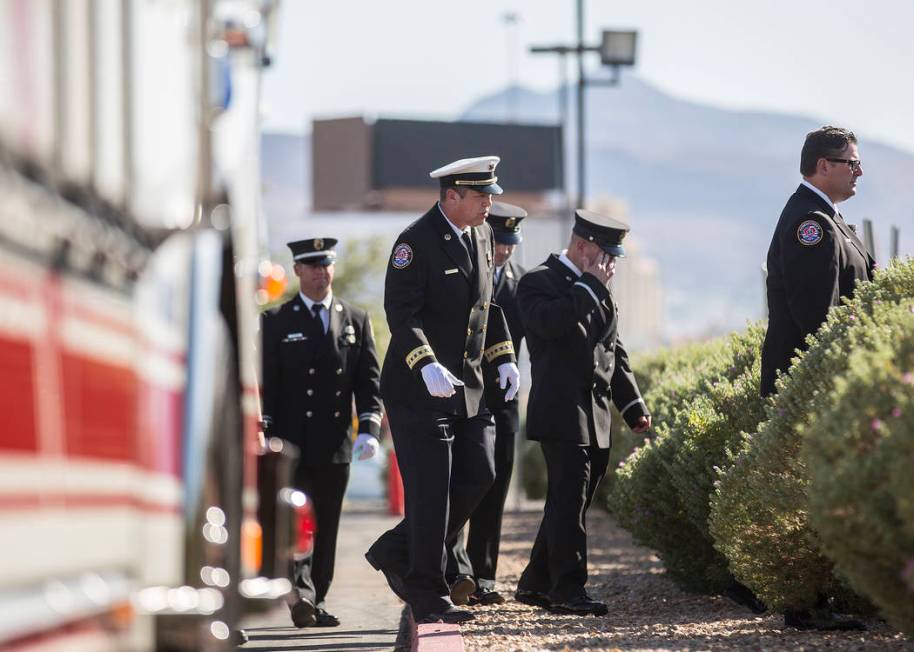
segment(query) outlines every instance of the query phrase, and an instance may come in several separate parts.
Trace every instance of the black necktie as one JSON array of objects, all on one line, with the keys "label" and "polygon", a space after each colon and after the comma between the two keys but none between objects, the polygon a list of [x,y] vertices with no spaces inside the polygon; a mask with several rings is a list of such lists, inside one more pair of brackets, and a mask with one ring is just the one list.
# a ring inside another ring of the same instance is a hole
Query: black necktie
[{"label": "black necktie", "polygon": [[311,308],[318,328],[321,335],[325,334],[324,324],[322,318],[322,311],[324,308],[323,304],[314,303]]},{"label": "black necktie", "polygon": [[472,271],[475,267],[475,252],[472,240],[470,236],[467,232],[462,232],[461,238],[467,250],[469,256],[470,264],[470,268]]}]

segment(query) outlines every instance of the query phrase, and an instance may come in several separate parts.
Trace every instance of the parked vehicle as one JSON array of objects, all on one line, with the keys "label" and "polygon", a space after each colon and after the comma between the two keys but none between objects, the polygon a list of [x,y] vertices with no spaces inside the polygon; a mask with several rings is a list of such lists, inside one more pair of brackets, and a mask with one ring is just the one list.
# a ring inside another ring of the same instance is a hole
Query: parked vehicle
[{"label": "parked vehicle", "polygon": [[259,187],[259,96],[277,2],[262,0],[89,1],[7,0],[0,3],[0,323],[0,648],[20,650],[228,650],[238,641],[237,623],[244,612],[288,592],[287,564],[295,546],[310,545],[294,528],[309,518],[307,499],[288,488],[295,452],[277,440],[265,441],[259,427],[258,302],[270,299],[259,285],[272,271],[263,258]]}]

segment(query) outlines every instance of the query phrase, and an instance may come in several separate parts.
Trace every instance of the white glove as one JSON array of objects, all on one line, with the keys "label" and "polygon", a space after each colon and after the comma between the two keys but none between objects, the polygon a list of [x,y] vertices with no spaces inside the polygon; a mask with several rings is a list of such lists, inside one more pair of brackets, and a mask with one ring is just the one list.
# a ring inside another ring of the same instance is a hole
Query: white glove
[{"label": "white glove", "polygon": [[520,386],[520,376],[518,368],[516,364],[512,362],[503,363],[498,366],[499,380],[499,388],[507,390],[505,394],[505,401],[510,401],[515,398]]},{"label": "white glove", "polygon": [[422,376],[428,390],[431,395],[437,397],[446,398],[452,396],[456,393],[455,386],[464,386],[464,383],[453,375],[448,369],[439,363],[435,362],[424,366],[421,370]]},{"label": "white glove", "polygon": [[377,438],[371,434],[363,433],[359,433],[356,439],[352,454],[353,460],[365,460],[373,458],[377,453],[379,449],[379,443]]}]

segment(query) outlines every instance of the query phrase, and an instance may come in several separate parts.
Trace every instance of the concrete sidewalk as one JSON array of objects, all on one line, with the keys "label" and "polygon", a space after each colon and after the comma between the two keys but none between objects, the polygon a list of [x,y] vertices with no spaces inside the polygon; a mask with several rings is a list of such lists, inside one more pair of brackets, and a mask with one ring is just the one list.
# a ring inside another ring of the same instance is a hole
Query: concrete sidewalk
[{"label": "concrete sidewalk", "polygon": [[327,610],[341,620],[341,626],[334,628],[315,628],[297,629],[292,626],[287,608],[282,605],[265,614],[253,617],[242,623],[250,641],[238,650],[328,650],[341,651],[398,650],[397,641],[403,605],[389,589],[383,575],[372,568],[363,557],[364,553],[378,536],[398,522],[399,518],[387,516],[383,503],[360,501],[346,504],[341,518],[334,578],[327,600]]}]

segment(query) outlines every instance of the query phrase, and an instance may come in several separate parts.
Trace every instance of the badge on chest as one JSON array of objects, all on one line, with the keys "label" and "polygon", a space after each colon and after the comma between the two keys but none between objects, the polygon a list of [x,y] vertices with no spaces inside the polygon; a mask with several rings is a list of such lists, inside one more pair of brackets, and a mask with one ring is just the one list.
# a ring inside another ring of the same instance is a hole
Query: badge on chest
[{"label": "badge on chest", "polygon": [[350,344],[354,344],[356,341],[355,330],[352,324],[347,324],[343,330],[343,339]]}]

